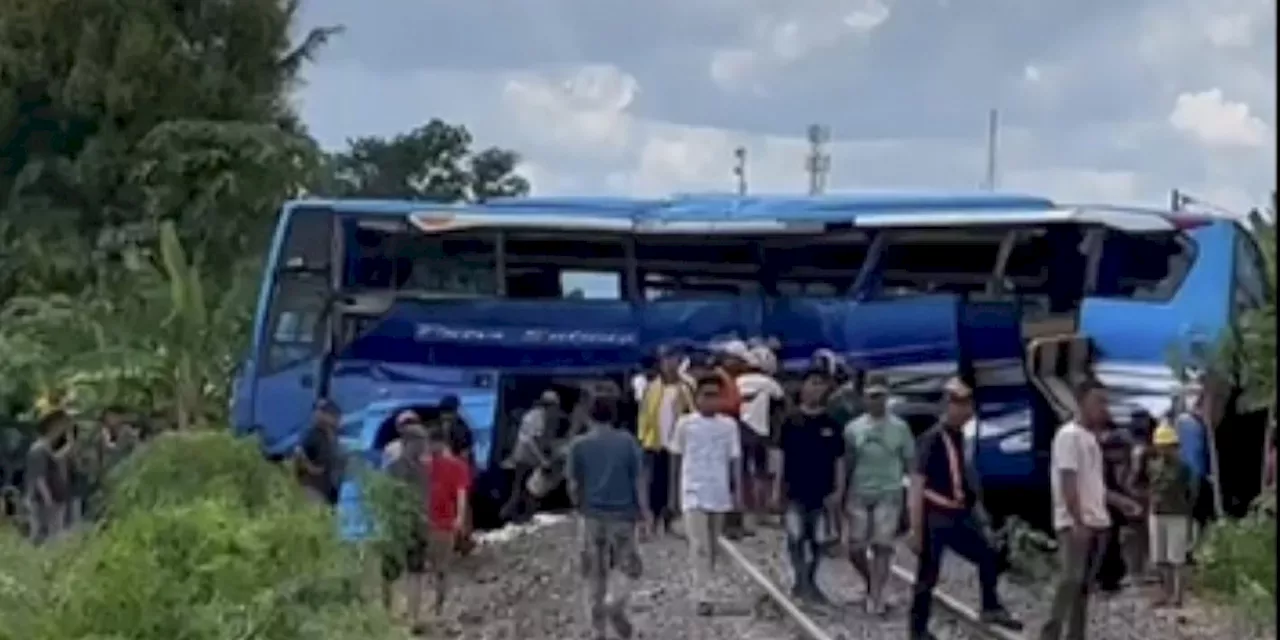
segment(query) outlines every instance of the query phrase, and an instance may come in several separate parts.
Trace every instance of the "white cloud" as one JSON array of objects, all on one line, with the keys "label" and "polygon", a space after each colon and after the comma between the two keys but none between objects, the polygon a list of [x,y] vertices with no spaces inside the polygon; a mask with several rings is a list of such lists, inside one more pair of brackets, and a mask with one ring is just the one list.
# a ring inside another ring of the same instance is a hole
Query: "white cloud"
[{"label": "white cloud", "polygon": [[[539,98],[527,103],[511,100],[507,106],[529,140],[534,142],[527,173],[538,194],[605,193],[639,196],[662,196],[680,192],[731,191],[735,188],[733,151],[740,146],[747,148],[747,179],[753,193],[799,193],[806,189],[805,159],[810,146],[801,136],[773,136],[713,127],[692,126],[643,118],[631,112],[631,102],[617,98],[619,93],[635,94],[639,84],[622,70],[613,70],[622,80],[599,74],[591,87],[623,87],[625,91],[591,91],[592,100],[540,99],[567,85],[565,78],[580,78],[580,73],[521,77],[518,95]],[[982,180],[984,151],[982,138],[967,139],[835,139],[829,147],[833,168],[829,182],[831,191],[865,188],[918,188],[975,189]],[[1048,195],[1065,201],[1158,204],[1164,200],[1164,185],[1152,190],[1139,171],[1053,166],[1051,158],[1046,165],[1008,167],[1001,179],[1001,189]],[[1029,131],[1010,126],[1002,137],[1017,163],[1043,157],[1034,152],[1035,136]],[[563,152],[567,147],[578,158],[576,171],[561,164],[558,168],[539,159],[537,148]],[[624,137],[596,135],[600,130],[628,132]],[[546,132],[555,132],[555,141],[545,136]]]},{"label": "white cloud", "polygon": [[507,82],[503,90],[503,101],[510,111],[535,138],[560,145],[567,149],[603,149],[622,150],[630,142],[632,122],[627,112],[639,90],[638,83],[634,77],[611,65],[587,65],[555,79],[533,74],[524,74]]},{"label": "white cloud", "polygon": [[769,4],[769,10],[762,6],[756,11],[743,11],[744,15],[754,16],[747,22],[740,45],[721,49],[712,53],[709,68],[710,78],[724,90],[763,92],[760,78],[846,40],[867,36],[886,22],[891,15],[887,0],[796,0],[782,5]]},{"label": "white cloud", "polygon": [[1257,26],[1256,16],[1242,12],[1216,16],[1210,19],[1206,25],[1206,34],[1210,43],[1217,47],[1226,48],[1246,48],[1252,45],[1254,41],[1254,30]]},{"label": "white cloud", "polygon": [[1169,122],[1176,130],[1195,139],[1201,143],[1213,147],[1232,147],[1263,148],[1271,138],[1270,127],[1261,119],[1252,114],[1247,104],[1227,101],[1219,88],[1196,93],[1183,93],[1177,97],[1173,111],[1169,116]]}]

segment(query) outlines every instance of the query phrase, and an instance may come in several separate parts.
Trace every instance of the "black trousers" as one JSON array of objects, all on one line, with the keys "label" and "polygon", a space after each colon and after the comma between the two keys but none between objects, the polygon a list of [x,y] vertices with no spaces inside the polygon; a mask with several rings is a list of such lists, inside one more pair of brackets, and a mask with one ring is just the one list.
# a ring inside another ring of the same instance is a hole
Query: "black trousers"
[{"label": "black trousers", "polygon": [[648,497],[650,510],[661,525],[668,526],[674,516],[670,502],[671,454],[665,450],[645,450],[644,455],[645,470],[648,475]]},{"label": "black trousers", "polygon": [[997,592],[998,566],[997,555],[970,511],[955,513],[926,512],[925,527],[917,569],[909,620],[910,638],[924,637],[931,614],[933,592],[937,585],[945,552],[949,549],[975,564],[978,570],[981,595],[981,608],[984,613],[1002,609]]}]

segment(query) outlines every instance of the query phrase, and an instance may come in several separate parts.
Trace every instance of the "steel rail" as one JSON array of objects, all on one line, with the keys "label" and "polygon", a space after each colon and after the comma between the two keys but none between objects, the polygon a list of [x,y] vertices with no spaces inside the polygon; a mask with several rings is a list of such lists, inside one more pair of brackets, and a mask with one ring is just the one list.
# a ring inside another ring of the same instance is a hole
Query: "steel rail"
[{"label": "steel rail", "polygon": [[808,640],[837,640],[817,623],[802,610],[756,566],[747,558],[737,546],[723,536],[718,539],[718,547],[748,575],[768,596],[801,630]]}]

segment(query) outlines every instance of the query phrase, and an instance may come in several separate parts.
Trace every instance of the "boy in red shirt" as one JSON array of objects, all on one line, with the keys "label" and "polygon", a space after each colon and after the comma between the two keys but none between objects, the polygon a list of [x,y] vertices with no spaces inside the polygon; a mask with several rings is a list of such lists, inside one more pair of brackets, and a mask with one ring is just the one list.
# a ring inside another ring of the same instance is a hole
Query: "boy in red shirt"
[{"label": "boy in red shirt", "polygon": [[459,536],[465,534],[465,526],[468,521],[469,497],[471,486],[471,475],[469,464],[449,452],[447,435],[442,428],[434,428],[427,432],[427,455],[424,471],[427,477],[428,499],[427,572],[433,576],[435,583],[434,613],[437,617],[441,614],[446,600],[450,565]]}]

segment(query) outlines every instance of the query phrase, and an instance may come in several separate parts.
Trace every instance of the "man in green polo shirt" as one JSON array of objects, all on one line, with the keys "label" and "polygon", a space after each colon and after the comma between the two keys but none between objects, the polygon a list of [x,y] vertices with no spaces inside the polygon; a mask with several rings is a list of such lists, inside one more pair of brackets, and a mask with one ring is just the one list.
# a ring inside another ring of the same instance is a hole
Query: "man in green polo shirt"
[{"label": "man in green polo shirt", "polygon": [[850,473],[846,503],[850,561],[867,584],[868,596],[866,601],[868,612],[879,615],[886,611],[883,596],[903,509],[903,480],[915,456],[914,437],[907,423],[887,410],[888,388],[883,378],[868,378],[864,387],[863,402],[865,412],[845,426],[844,435]]}]

